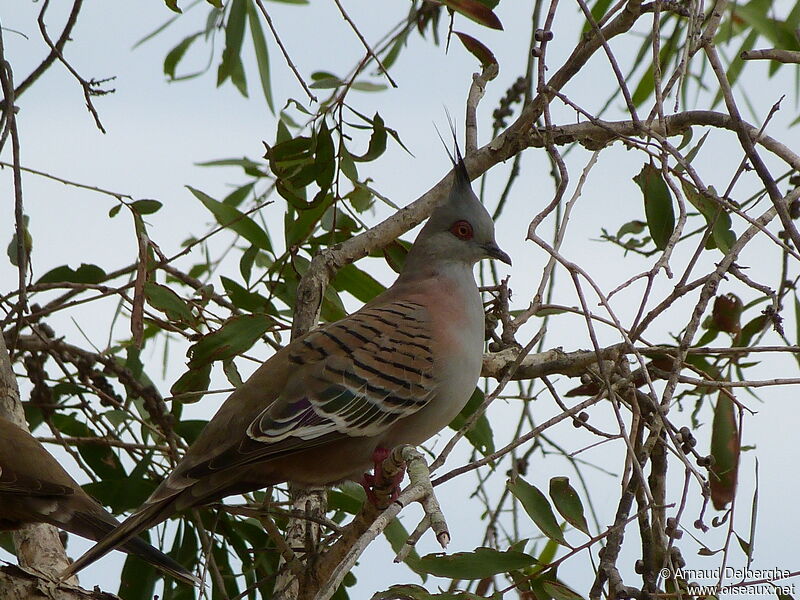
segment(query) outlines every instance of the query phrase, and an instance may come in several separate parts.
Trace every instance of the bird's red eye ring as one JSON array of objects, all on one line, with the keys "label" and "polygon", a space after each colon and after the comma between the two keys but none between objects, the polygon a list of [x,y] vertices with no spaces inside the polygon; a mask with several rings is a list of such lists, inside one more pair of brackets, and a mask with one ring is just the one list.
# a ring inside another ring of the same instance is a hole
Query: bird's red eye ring
[{"label": "bird's red eye ring", "polygon": [[473,229],[470,223],[464,220],[459,220],[452,225],[450,229],[451,233],[460,239],[465,240],[471,240],[473,237]]}]

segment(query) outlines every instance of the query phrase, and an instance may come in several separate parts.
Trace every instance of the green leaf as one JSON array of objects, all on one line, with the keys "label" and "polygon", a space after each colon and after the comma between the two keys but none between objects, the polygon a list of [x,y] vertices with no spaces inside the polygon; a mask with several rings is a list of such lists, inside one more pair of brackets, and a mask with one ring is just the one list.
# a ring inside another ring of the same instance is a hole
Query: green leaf
[{"label": "green leaf", "polygon": [[182,41],[169,51],[164,60],[163,67],[163,72],[170,80],[174,80],[176,78],[175,71],[178,64],[194,41],[201,35],[201,31],[183,39]]},{"label": "green leaf", "polygon": [[619,229],[617,233],[617,238],[620,238],[627,234],[637,235],[643,232],[646,226],[645,222],[638,220],[633,220],[622,225]]},{"label": "green leaf", "polygon": [[[684,157],[685,161],[689,164],[691,164],[705,143],[709,135],[710,131],[707,131],[701,138],[696,145],[689,150]],[[680,164],[675,167],[675,172],[681,173],[685,170],[682,164]],[[691,128],[686,131],[691,133]]]},{"label": "green leaf", "polygon": [[358,182],[358,171],[352,156],[344,145],[344,141],[340,140],[339,145],[340,152],[339,167],[341,171],[350,181],[354,183]]},{"label": "green leaf", "polygon": [[337,77],[329,77],[325,78],[319,79],[309,85],[309,88],[314,89],[333,89],[337,88],[343,84],[343,81]]},{"label": "green leaf", "polygon": [[381,283],[374,279],[371,275],[360,269],[355,264],[351,263],[338,270],[332,281],[333,287],[340,292],[348,292],[360,301],[365,303],[371,300],[386,289]]},{"label": "green leaf", "polygon": [[168,287],[151,282],[146,282],[144,286],[144,291],[145,297],[150,305],[164,313],[172,320],[181,320],[191,324],[196,320],[189,307],[184,300]]},{"label": "green leaf", "polygon": [[316,142],[314,166],[315,172],[315,180],[321,191],[327,192],[333,181],[335,173],[335,150],[332,138],[326,122],[323,118],[316,136]]},{"label": "green leaf", "polygon": [[524,481],[520,476],[514,480],[509,480],[506,485],[510,491],[521,503],[527,513],[545,536],[563,545],[568,546],[547,499],[536,487]]},{"label": "green leaf", "polygon": [[[595,22],[599,22],[606,13],[612,2],[612,0],[597,0],[590,10],[591,14]],[[582,33],[584,34],[592,29],[591,24],[587,21],[585,25],[584,25]]]},{"label": "green leaf", "polygon": [[397,37],[382,59],[382,63],[385,69],[389,70],[394,63],[395,63],[406,43],[410,28],[404,28],[402,32]]},{"label": "green leaf", "polygon": [[503,552],[490,548],[480,547],[471,552],[461,552],[448,555],[438,554],[428,555],[420,559],[419,566],[424,572],[441,577],[470,580],[481,579],[503,573],[528,567],[536,563],[536,558],[522,552],[510,551]]},{"label": "green leaf", "polygon": [[[79,444],[78,452],[89,467],[102,479],[122,479],[126,477],[126,473],[119,459],[109,446]],[[60,432],[68,436],[77,437],[97,437],[97,434],[84,423],[80,421],[72,414],[54,413],[52,419],[55,426]]]},{"label": "green leaf", "polygon": [[668,186],[664,180],[660,171],[651,164],[645,164],[640,173],[633,178],[642,191],[647,222],[651,237],[659,250],[665,249],[675,227],[675,220],[671,197]]},{"label": "green leaf", "polygon": [[244,97],[248,97],[248,94],[246,82],[246,77],[243,63],[239,57],[236,57],[232,66],[230,74],[231,80],[234,85]]},{"label": "green leaf", "polygon": [[263,93],[268,106],[272,114],[275,114],[270,78],[270,70],[268,50],[265,37],[253,2],[247,2],[247,12],[250,30]]},{"label": "green leaf", "polygon": [[237,315],[226,321],[222,327],[207,335],[190,347],[188,353],[190,357],[189,366],[193,368],[199,367],[215,361],[219,361],[234,357],[248,350],[274,323],[271,317],[264,315]]},{"label": "green leaf", "polygon": [[174,426],[175,432],[189,444],[193,444],[208,423],[207,421],[200,420],[185,419],[176,422]]},{"label": "green leaf", "polygon": [[156,212],[164,205],[160,202],[153,199],[140,199],[142,200],[137,200],[131,203],[130,206],[134,211],[141,215],[151,214]]},{"label": "green leaf", "polygon": [[101,283],[107,279],[106,273],[98,266],[91,264],[82,263],[80,267],[75,271],[66,265],[55,268],[40,277],[37,283],[58,283],[65,282],[95,284]]},{"label": "green leaf", "polygon": [[222,202],[227,205],[237,207],[246,199],[253,189],[255,182],[251,182],[236,189],[225,197]]},{"label": "green leaf", "polygon": [[709,241],[714,243],[706,247],[717,248],[724,253],[729,252],[737,237],[731,228],[732,223],[730,215],[721,205],[718,201],[702,194],[693,186],[682,180],[682,189],[687,199],[705,219],[712,233]]},{"label": "green leaf", "polygon": [[557,510],[566,521],[579,530],[590,536],[588,526],[584,514],[584,510],[580,498],[575,489],[571,486],[567,477],[554,477],[550,479],[549,490],[550,495]]},{"label": "green leaf", "polygon": [[752,1],[743,5],[737,5],[734,10],[737,16],[741,18],[762,36],[768,40],[774,47],[787,50],[800,50],[800,45],[791,27],[784,21],[767,17],[767,13],[772,7],[772,3]]},{"label": "green leaf", "polygon": [[187,186],[194,196],[200,200],[212,213],[221,226],[229,228],[259,248],[271,252],[271,244],[267,233],[250,218],[234,207],[218,201],[197,189]]},{"label": "green leaf", "polygon": [[269,148],[267,156],[270,161],[275,163],[286,162],[297,160],[301,160],[307,157],[313,141],[308,137],[301,136],[287,140]]},{"label": "green leaf", "polygon": [[375,83],[367,81],[355,81],[350,87],[354,90],[366,92],[375,92],[382,91],[388,88],[386,84]]},{"label": "green leaf", "polygon": [[155,596],[156,598],[155,589],[156,583],[160,575],[156,568],[135,555],[128,555],[125,561],[120,577],[120,582],[118,594],[126,600],[149,600]]},{"label": "green leaf", "polygon": [[252,267],[257,255],[259,251],[256,246],[251,246],[243,252],[239,262],[240,272],[245,282],[249,284],[252,272]]},{"label": "green leaf", "polygon": [[83,489],[104,505],[110,507],[114,513],[132,510],[141,506],[144,502],[156,488],[156,483],[147,477],[140,476],[136,477],[131,476],[123,478],[101,480],[84,485]]},{"label": "green leaf", "polygon": [[[11,241],[7,249],[7,255],[9,258],[10,262],[13,266],[18,267],[20,263],[18,252],[19,250],[18,245],[18,237],[16,231],[12,236]],[[32,249],[32,238],[26,226],[23,233],[24,245],[26,254],[29,256]]]},{"label": "green leaf", "polygon": [[583,600],[582,596],[565,585],[559,582],[545,581],[541,583],[543,588],[554,600]]},{"label": "green leaf", "polygon": [[711,449],[711,454],[714,459],[714,465],[710,468],[709,479],[712,503],[717,510],[722,510],[734,499],[737,482],[740,449],[734,402],[724,393],[720,392],[717,399],[712,426]]},{"label": "green leaf", "polygon": [[243,168],[246,173],[250,174],[253,172],[258,172],[258,176],[263,176],[263,174],[258,171],[262,165],[246,157],[244,158],[237,158],[221,159],[196,163],[199,166],[238,166]]},{"label": "green leaf", "polygon": [[223,51],[222,58],[218,69],[217,86],[222,85],[229,77],[233,77],[235,71],[241,68],[241,60],[240,56],[244,33],[247,0],[233,0],[230,4],[230,9],[225,29],[225,47]]},{"label": "green leaf", "polygon": [[367,151],[362,156],[352,156],[353,160],[357,162],[367,162],[375,160],[383,154],[386,149],[387,137],[387,131],[385,127],[384,122],[377,111],[371,122],[373,127],[373,130]]},{"label": "green leaf", "polygon": [[[170,389],[173,401],[179,401],[186,404],[196,402],[201,399],[203,395],[198,393],[207,391],[210,383],[211,362],[196,368],[191,368],[178,378]],[[185,398],[181,397],[186,394]]]},{"label": "green leaf", "polygon": [[[754,336],[764,330],[768,323],[768,318],[763,314],[755,317],[742,327],[739,337],[735,341],[734,346],[746,348],[750,343]],[[796,358],[800,361],[800,356]]]},{"label": "green leaf", "polygon": [[332,196],[328,195],[327,200],[305,210],[296,211],[294,210],[288,210],[285,216],[285,226],[286,246],[290,247],[302,242],[310,236],[315,227],[333,200]]},{"label": "green leaf", "polygon": [[229,278],[221,276],[220,279],[227,294],[233,304],[238,308],[252,312],[256,312],[265,311],[269,306],[269,300],[263,296],[255,292],[251,292],[236,282]]},{"label": "green leaf", "polygon": [[227,378],[229,383],[235,388],[237,388],[241,386],[243,382],[241,376],[235,363],[233,359],[230,359],[223,361],[223,371]]},{"label": "green leaf", "polygon": [[[476,422],[470,430],[466,432],[466,437],[477,451],[486,456],[494,452],[493,432],[489,421],[484,413]],[[461,411],[449,425],[452,430],[459,430],[483,403],[485,399],[484,393],[481,389],[476,387],[467,403]]]},{"label": "green leaf", "polygon": [[354,515],[358,513],[361,509],[366,496],[362,493],[359,498],[354,494],[355,490],[349,489],[343,485],[341,490],[331,489],[328,490],[328,503],[329,509],[338,510]]}]

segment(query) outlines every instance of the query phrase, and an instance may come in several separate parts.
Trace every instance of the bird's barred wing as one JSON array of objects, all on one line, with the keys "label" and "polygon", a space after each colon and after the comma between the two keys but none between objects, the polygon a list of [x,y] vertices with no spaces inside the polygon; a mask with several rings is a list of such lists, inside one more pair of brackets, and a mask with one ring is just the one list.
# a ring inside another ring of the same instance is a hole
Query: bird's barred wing
[{"label": "bird's barred wing", "polygon": [[435,390],[429,316],[425,308],[413,302],[398,301],[364,309],[336,323],[310,333],[298,343],[288,358],[297,367],[279,398],[252,421],[238,450],[240,464],[291,453],[342,438],[379,435],[397,420],[415,413],[430,401]]}]

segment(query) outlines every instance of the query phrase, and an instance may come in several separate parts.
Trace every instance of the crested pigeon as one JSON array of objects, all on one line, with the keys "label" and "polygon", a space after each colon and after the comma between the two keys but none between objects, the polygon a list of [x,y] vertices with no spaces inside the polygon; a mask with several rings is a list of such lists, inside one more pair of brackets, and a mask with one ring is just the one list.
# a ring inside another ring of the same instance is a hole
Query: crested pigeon
[{"label": "crested pigeon", "polygon": [[[15,530],[32,523],[47,523],[61,529],[95,541],[102,539],[118,526],[119,522],[84,491],[80,486],[31,434],[9,421],[0,417],[0,530]],[[143,559],[170,575],[187,583],[197,584],[199,580],[176,562],[135,535],[120,545],[120,549]]]},{"label": "crested pigeon", "polygon": [[355,313],[297,338],[270,358],[228,397],[172,472],[144,504],[116,530],[72,564],[64,575],[76,572],[143,529],[153,527],[178,511],[286,481],[303,486],[331,485],[344,480],[361,480],[380,454],[397,445],[422,443],[451,422],[467,403],[480,376],[485,328],[483,306],[472,268],[480,259],[493,258],[511,265],[511,259],[496,243],[493,221],[472,190],[465,165],[459,155],[448,199],[434,210],[407,255],[403,270],[394,284]]}]

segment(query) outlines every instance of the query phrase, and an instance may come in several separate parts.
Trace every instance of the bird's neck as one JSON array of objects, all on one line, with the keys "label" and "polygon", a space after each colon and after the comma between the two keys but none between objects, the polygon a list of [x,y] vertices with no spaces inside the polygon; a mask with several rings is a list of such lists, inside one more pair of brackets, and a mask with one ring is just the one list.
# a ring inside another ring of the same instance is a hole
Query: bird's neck
[{"label": "bird's neck", "polygon": [[463,261],[445,259],[425,260],[410,253],[407,257],[403,270],[398,279],[398,283],[411,283],[415,281],[437,278],[459,281],[470,282],[474,285],[473,265],[467,263]]}]

